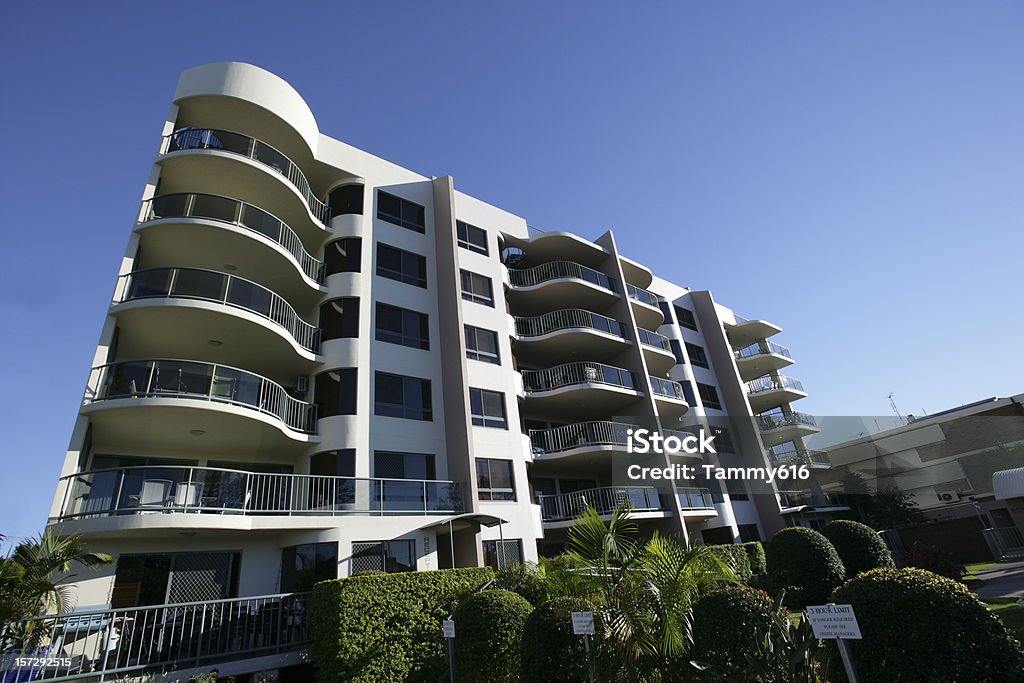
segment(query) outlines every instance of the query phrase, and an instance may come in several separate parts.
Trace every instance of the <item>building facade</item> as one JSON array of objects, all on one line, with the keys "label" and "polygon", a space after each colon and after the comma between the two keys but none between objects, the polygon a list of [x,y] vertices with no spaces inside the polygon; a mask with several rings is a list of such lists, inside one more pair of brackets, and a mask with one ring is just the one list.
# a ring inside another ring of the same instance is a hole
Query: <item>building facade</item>
[{"label": "building facade", "polygon": [[620,477],[629,429],[642,426],[666,432],[714,432],[718,454],[665,456],[659,461],[758,467],[800,463],[821,470],[829,461],[802,444],[817,429],[813,418],[790,407],[806,394],[799,382],[779,372],[794,362],[786,349],[768,340],[782,330],[768,321],[742,319],[705,292],[676,285],[620,253],[611,231],[592,241],[571,233],[536,231],[523,219],[459,192],[451,177],[427,178],[323,135],[303,99],[283,80],[251,65],[217,62],[182,74],[130,237],[48,521],[58,533],[83,532],[91,549],[117,557],[111,568],[85,577],[77,585],[79,608],[111,609],[303,591],[316,580],[368,571],[402,571],[531,561],[560,549],[573,516],[589,505],[604,513],[629,500],[645,533],[658,529],[701,544],[763,539],[789,523],[817,523],[840,505],[812,482],[698,481],[634,487]]}]

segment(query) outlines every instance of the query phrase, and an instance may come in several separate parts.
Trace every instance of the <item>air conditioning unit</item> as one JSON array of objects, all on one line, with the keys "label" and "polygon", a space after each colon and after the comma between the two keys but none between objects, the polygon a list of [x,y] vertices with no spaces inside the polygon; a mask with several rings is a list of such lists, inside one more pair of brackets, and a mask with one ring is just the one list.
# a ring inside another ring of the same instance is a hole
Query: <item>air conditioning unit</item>
[{"label": "air conditioning unit", "polygon": [[308,377],[301,375],[296,378],[295,387],[295,392],[299,394],[305,394],[308,390]]},{"label": "air conditioning unit", "polygon": [[961,497],[959,492],[942,492],[937,494],[940,501],[944,503],[950,503],[959,502]]}]

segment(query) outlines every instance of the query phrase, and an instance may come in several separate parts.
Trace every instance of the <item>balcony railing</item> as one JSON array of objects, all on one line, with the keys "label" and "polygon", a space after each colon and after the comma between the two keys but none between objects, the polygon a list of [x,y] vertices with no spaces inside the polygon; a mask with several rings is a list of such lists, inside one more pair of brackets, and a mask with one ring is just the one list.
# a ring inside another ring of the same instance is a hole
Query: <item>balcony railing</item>
[{"label": "balcony railing", "polygon": [[654,348],[666,351],[671,353],[671,346],[668,338],[658,333],[642,328],[638,328],[638,338],[641,344]]},{"label": "balcony railing", "polygon": [[787,415],[781,414],[758,415],[757,418],[759,427],[761,431],[770,431],[779,428],[797,426],[804,426],[817,427],[816,422],[814,417],[808,414],[795,411]]},{"label": "balcony railing", "polygon": [[509,269],[509,279],[512,286],[521,287],[527,287],[537,285],[548,281],[562,279],[575,279],[582,280],[614,292],[613,280],[603,273],[570,261],[555,261],[542,264],[526,269]]},{"label": "balcony railing", "polygon": [[790,353],[787,348],[766,340],[760,343],[756,343],[740,349],[734,352],[735,358],[738,360],[762,355],[775,354],[781,355],[787,358],[792,358]]},{"label": "balcony railing", "polygon": [[567,386],[582,384],[601,384],[636,390],[636,383],[633,373],[625,369],[594,362],[573,362],[542,370],[521,370],[524,389],[527,393],[547,391]]},{"label": "balcony railing", "polygon": [[94,402],[113,399],[140,398],[181,398],[232,404],[252,409],[277,418],[293,429],[306,433],[314,433],[316,428],[316,406],[294,398],[280,385],[268,379],[250,372],[222,365],[186,360],[158,359],[146,359],[107,364],[94,368],[89,385],[96,387],[95,394],[89,399]]},{"label": "balcony railing", "polygon": [[807,491],[779,491],[778,494],[780,504],[782,508],[789,508],[805,506],[816,507],[844,507],[847,505],[844,494],[826,492],[818,493]]},{"label": "balcony railing", "polygon": [[745,383],[747,384],[748,394],[752,394],[789,389],[805,393],[802,383],[800,381],[788,376],[782,375],[777,376],[765,375]]},{"label": "balcony railing", "polygon": [[155,268],[132,272],[123,276],[126,281],[121,298],[122,302],[136,300],[159,298],[179,298],[211,301],[253,312],[281,326],[303,348],[316,353],[319,347],[319,331],[316,326],[305,322],[283,298],[265,287],[243,278],[211,270],[195,268]]},{"label": "balcony railing", "polygon": [[357,478],[321,475],[261,473],[219,468],[151,465],[84,472],[65,476],[65,497],[58,520],[150,513],[176,513],[251,515],[342,515],[354,513],[381,515],[423,515],[462,512],[461,488],[452,481]]},{"label": "balcony railing", "polygon": [[270,145],[249,136],[236,132],[214,129],[186,128],[175,132],[165,138],[163,154],[184,150],[211,149],[223,151],[243,156],[268,167],[283,175],[298,191],[305,201],[310,211],[321,223],[326,224],[329,218],[329,207],[315,196],[307,179],[298,166],[285,155]]},{"label": "balcony railing", "polygon": [[521,337],[532,337],[541,336],[555,331],[569,329],[591,329],[610,334],[621,338],[625,338],[624,326],[617,320],[582,309],[562,309],[534,317],[519,317],[515,319],[517,335]]},{"label": "balcony railing", "polygon": [[779,464],[787,464],[798,463],[816,465],[831,466],[831,461],[827,452],[810,449],[797,449],[781,452],[771,451],[771,456],[774,461]]},{"label": "balcony railing", "polygon": [[683,510],[714,510],[714,504],[711,491],[707,488],[687,487],[677,487],[677,494],[681,506]]},{"label": "balcony railing", "polygon": [[6,643],[15,642],[14,647],[3,652],[0,662],[0,680],[5,682],[26,681],[123,680],[164,668],[190,668],[306,649],[310,640],[308,618],[309,592],[68,613],[34,618],[32,631],[43,634],[37,647],[25,647],[16,634],[26,631],[24,623],[0,626],[0,636]]},{"label": "balcony railing", "polygon": [[309,278],[319,283],[323,281],[323,264],[308,253],[296,233],[285,223],[272,214],[242,201],[216,195],[196,193],[179,193],[156,196],[146,202],[142,222],[168,218],[200,218],[227,223],[261,234],[283,247],[295,260]]},{"label": "balcony railing", "polygon": [[686,400],[681,384],[675,381],[654,376],[649,376],[653,393],[659,396],[680,400]]},{"label": "balcony railing", "polygon": [[637,427],[633,424],[605,421],[594,421],[571,424],[544,430],[531,430],[529,434],[534,454],[554,453],[584,447],[613,445],[626,447],[628,440],[627,431]]},{"label": "balcony railing", "polygon": [[550,522],[572,520],[588,508],[593,508],[600,514],[610,514],[618,507],[627,503],[632,504],[634,512],[664,511],[658,491],[653,487],[631,486],[609,486],[588,489],[562,494],[538,496],[543,521]]},{"label": "balcony railing", "polygon": [[627,283],[626,289],[628,297],[655,308],[659,308],[658,299],[656,295],[646,290]]}]

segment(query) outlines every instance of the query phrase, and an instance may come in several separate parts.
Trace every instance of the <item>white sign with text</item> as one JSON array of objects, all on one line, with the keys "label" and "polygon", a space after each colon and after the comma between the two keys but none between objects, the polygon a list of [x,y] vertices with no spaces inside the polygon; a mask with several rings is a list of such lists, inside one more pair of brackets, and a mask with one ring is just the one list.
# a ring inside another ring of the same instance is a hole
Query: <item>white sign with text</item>
[{"label": "white sign with text", "polygon": [[815,637],[819,639],[862,639],[861,632],[852,605],[829,604],[818,606],[806,606],[806,612],[812,626]]},{"label": "white sign with text", "polygon": [[594,620],[594,615],[592,611],[584,611],[582,612],[571,612],[572,619],[573,631],[575,635],[595,635]]}]

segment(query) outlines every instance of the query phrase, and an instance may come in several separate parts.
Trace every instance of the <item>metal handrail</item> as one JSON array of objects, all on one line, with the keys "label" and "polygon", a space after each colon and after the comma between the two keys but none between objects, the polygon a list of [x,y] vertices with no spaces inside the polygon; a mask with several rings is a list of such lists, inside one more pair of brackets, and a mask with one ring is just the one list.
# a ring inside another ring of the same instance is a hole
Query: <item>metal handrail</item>
[{"label": "metal handrail", "polygon": [[784,427],[804,425],[813,427],[817,426],[815,418],[809,414],[793,411],[789,415],[781,414],[757,415],[759,426],[762,432]]},{"label": "metal handrail", "polygon": [[591,329],[610,334],[625,339],[625,332],[622,323],[614,319],[582,309],[563,309],[532,317],[515,317],[516,332],[519,337],[535,337],[559,330],[576,328]]},{"label": "metal handrail", "polygon": [[254,373],[225,365],[181,359],[139,359],[110,363],[94,367],[88,385],[95,393],[85,399],[90,402],[122,398],[183,398],[221,402],[247,407],[275,417],[293,429],[310,435],[316,431],[316,405],[293,398],[280,384]]},{"label": "metal handrail", "polygon": [[778,494],[781,507],[786,508],[803,506],[832,507],[846,506],[845,496],[840,493],[823,492],[819,493],[808,491],[779,491]]},{"label": "metal handrail", "polygon": [[638,339],[641,344],[646,346],[671,352],[671,346],[668,338],[656,332],[637,327],[638,331]]},{"label": "metal handrail", "polygon": [[[306,649],[310,640],[308,618],[310,593],[306,592],[76,612],[33,617],[33,632],[43,632],[42,646],[33,648],[16,647],[3,653],[0,663],[0,678],[5,681],[43,681],[108,680],[174,666],[186,668]],[[3,625],[0,630],[4,640],[16,639],[15,633],[25,632],[24,623]]]},{"label": "metal handrail", "polygon": [[630,298],[655,308],[659,308],[658,300],[658,296],[646,290],[627,283],[626,288],[627,296]]},{"label": "metal handrail", "polygon": [[225,468],[188,466],[148,465],[93,470],[60,477],[65,487],[64,500],[57,520],[156,512],[171,513],[254,515],[341,515],[359,513],[378,515],[423,515],[461,512],[463,508],[461,487],[454,482],[441,480],[362,478],[324,475],[252,472]]},{"label": "metal handrail", "polygon": [[749,394],[753,394],[787,389],[791,389],[802,393],[806,393],[801,382],[791,377],[784,375],[773,376],[769,374],[757,378],[746,383]]},{"label": "metal handrail", "polygon": [[[323,263],[309,254],[295,231],[284,222],[269,212],[243,201],[227,197],[205,193],[172,193],[157,196],[145,201],[142,222],[171,218],[201,218],[231,224],[265,236],[285,249],[293,258],[307,276],[318,283],[323,282]],[[225,203],[222,211],[210,210],[215,207],[204,204]]]},{"label": "metal handrail", "polygon": [[561,521],[573,519],[588,508],[592,508],[600,514],[609,514],[622,505],[627,503],[631,504],[634,512],[662,511],[666,509],[656,488],[640,486],[608,486],[586,489],[567,493],[537,496],[543,521]]},{"label": "metal handrail", "polygon": [[734,355],[737,360],[763,355],[773,354],[777,354],[791,359],[792,357],[788,348],[767,340],[762,340],[761,342],[752,344],[748,346],[735,351]]},{"label": "metal handrail", "polygon": [[543,430],[530,430],[529,434],[534,454],[554,453],[587,446],[596,446],[611,445],[626,446],[628,442],[627,430],[635,428],[635,424],[607,421],[592,421],[571,424]]},{"label": "metal handrail", "polygon": [[602,384],[637,390],[634,374],[628,370],[596,362],[572,362],[541,370],[521,370],[524,389],[527,393],[548,391],[561,387],[582,384]]},{"label": "metal handrail", "polygon": [[219,129],[195,128],[184,128],[168,135],[162,148],[162,154],[185,150],[202,149],[214,149],[240,155],[273,169],[285,177],[300,192],[313,216],[324,225],[329,219],[329,206],[315,196],[306,177],[292,160],[274,147],[255,138],[238,132]]},{"label": "metal handrail", "polygon": [[714,503],[710,489],[698,487],[677,487],[677,495],[683,510],[714,510]]},{"label": "metal handrail", "polygon": [[509,269],[509,280],[512,286],[519,287],[529,287],[545,282],[558,279],[573,279],[582,280],[614,292],[613,280],[603,273],[575,262],[562,260],[545,263],[526,269]]},{"label": "metal handrail", "polygon": [[770,451],[772,459],[776,462],[782,464],[796,462],[807,464],[831,466],[831,461],[827,452],[818,450],[808,449],[797,449],[783,452]]},{"label": "metal handrail", "polygon": [[654,394],[665,397],[681,400],[685,400],[685,396],[680,383],[675,381],[658,377],[651,375],[649,378],[652,386],[652,390]]},{"label": "metal handrail", "polygon": [[[126,281],[119,302],[156,298],[178,298],[211,301],[250,311],[279,325],[302,347],[316,353],[319,347],[319,330],[317,326],[305,322],[284,298],[262,285],[237,276],[208,269],[186,267],[169,267],[137,270],[120,277]],[[207,274],[213,276],[209,282],[181,282],[183,273]],[[246,287],[251,287],[266,297],[265,307],[259,308],[252,304],[252,292],[245,292]]]}]

